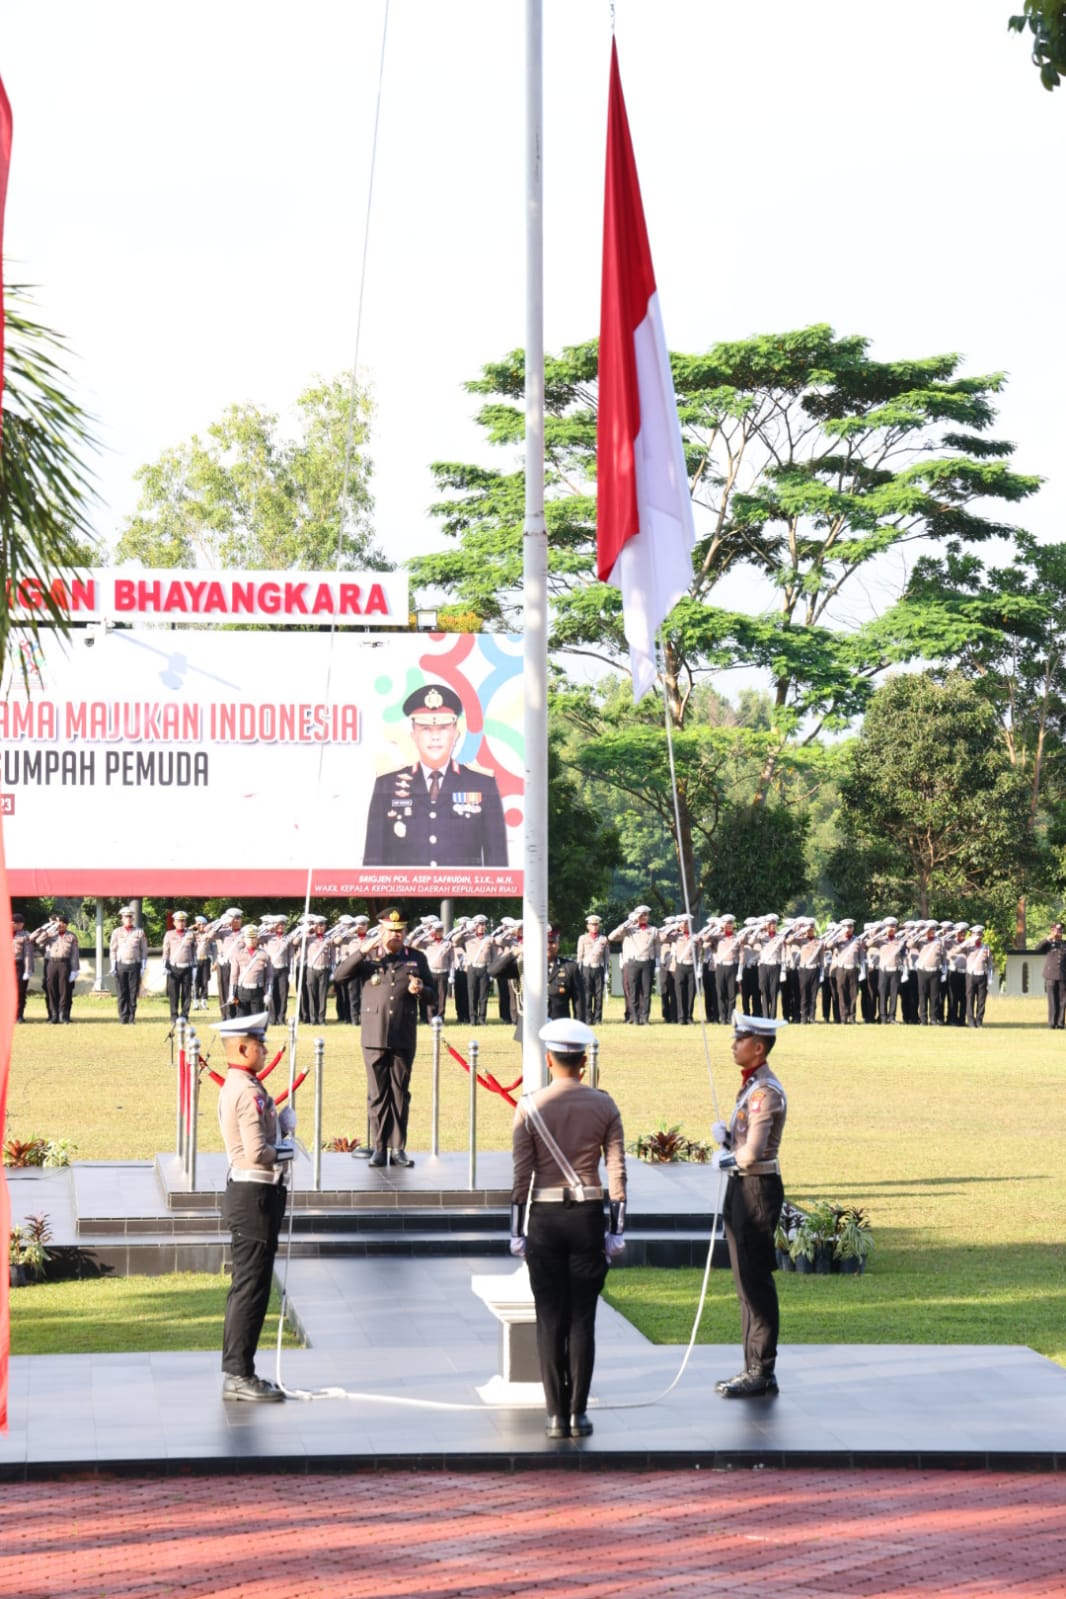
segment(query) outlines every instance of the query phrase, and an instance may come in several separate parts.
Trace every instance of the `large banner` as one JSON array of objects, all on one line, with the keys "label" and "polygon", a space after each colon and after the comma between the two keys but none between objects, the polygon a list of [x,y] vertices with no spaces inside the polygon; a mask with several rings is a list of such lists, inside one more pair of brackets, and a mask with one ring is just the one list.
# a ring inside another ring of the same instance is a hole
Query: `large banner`
[{"label": "large banner", "polygon": [[184,630],[103,631],[49,638],[46,658],[23,654],[32,679],[27,693],[17,667],[0,702],[0,797],[12,894],[287,896],[343,896],[514,897],[522,893],[523,728],[521,639],[498,635],[375,635]]}]

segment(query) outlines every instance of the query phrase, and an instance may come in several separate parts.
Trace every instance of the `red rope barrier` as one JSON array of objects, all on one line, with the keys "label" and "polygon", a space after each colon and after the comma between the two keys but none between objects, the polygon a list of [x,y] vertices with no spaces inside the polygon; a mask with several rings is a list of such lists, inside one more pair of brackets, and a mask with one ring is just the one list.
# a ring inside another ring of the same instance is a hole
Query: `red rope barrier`
[{"label": "red rope barrier", "polygon": [[[304,1069],[294,1080],[292,1087],[294,1093],[302,1084],[308,1075],[308,1070]],[[286,1087],[275,1099],[275,1105],[281,1105],[287,1098],[290,1090]]]},{"label": "red rope barrier", "polygon": [[[513,1096],[513,1090],[519,1086],[523,1080],[521,1076],[512,1084],[505,1087],[501,1085],[492,1073],[487,1072],[484,1076],[477,1074],[477,1082],[481,1087],[502,1097],[512,1108],[516,1107],[517,1103]],[[445,1047],[450,1055],[469,1073],[470,1069],[469,1063],[449,1044],[445,1041]]]},{"label": "red rope barrier", "polygon": [[285,1045],[282,1045],[273,1059],[257,1076],[258,1082],[263,1082],[270,1074],[280,1062],[285,1051]]}]

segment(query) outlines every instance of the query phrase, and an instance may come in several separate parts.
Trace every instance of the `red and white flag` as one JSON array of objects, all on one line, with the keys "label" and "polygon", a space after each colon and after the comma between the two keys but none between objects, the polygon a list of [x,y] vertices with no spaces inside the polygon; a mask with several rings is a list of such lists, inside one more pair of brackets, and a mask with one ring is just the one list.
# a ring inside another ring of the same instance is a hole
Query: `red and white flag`
[{"label": "red and white flag", "polygon": [[[4,1141],[8,1076],[16,1006],[15,978],[10,946],[11,913],[3,848],[2,825],[0,821],[0,937],[8,940],[6,958],[0,958],[0,1148]],[[9,1258],[10,1202],[3,1168],[0,1162],[0,1433],[7,1430],[9,1351],[10,1347]],[[0,413],[2,417],[4,328],[3,283],[3,219],[10,159],[12,126],[10,105],[3,84],[0,80]]]},{"label": "red and white flag", "polygon": [[597,551],[599,579],[621,589],[635,701],[656,681],[655,634],[673,607],[692,585],[695,532],[675,397],[615,45],[612,41],[607,140],[600,340],[597,457]]}]

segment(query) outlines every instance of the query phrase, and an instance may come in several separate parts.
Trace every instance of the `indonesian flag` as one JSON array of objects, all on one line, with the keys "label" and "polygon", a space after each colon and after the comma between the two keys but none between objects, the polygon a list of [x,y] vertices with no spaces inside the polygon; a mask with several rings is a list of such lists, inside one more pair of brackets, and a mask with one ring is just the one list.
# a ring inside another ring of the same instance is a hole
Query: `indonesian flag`
[{"label": "indonesian flag", "polygon": [[691,585],[695,533],[675,397],[614,41],[612,45],[607,138],[599,371],[597,530],[598,577],[621,590],[635,701],[656,681],[655,635],[662,622]]},{"label": "indonesian flag", "polygon": [[[14,968],[10,944],[11,912],[3,847],[2,821],[0,823],[0,937],[7,942],[6,951],[0,953],[0,1148],[4,1141],[7,1089],[16,1004]],[[10,1342],[9,1259],[10,1202],[3,1168],[0,1162],[0,1433],[7,1430],[8,1375]],[[12,128],[11,108],[1,80],[0,82],[0,413],[2,417],[4,326],[3,291],[3,219],[10,159]]]}]

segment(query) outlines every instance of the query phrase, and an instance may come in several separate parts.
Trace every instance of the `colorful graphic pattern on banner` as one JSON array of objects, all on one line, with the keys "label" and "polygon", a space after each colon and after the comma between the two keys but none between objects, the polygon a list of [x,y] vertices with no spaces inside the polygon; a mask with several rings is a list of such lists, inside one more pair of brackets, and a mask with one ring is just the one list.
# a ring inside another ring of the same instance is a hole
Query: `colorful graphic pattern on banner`
[{"label": "colorful graphic pattern on banner", "polygon": [[28,695],[16,668],[0,706],[0,791],[12,894],[97,894],[304,895],[309,880],[313,896],[396,895],[511,897],[521,895],[524,773],[521,639],[498,635],[376,635],[213,632],[185,629],[83,633],[23,656],[32,681]]}]

